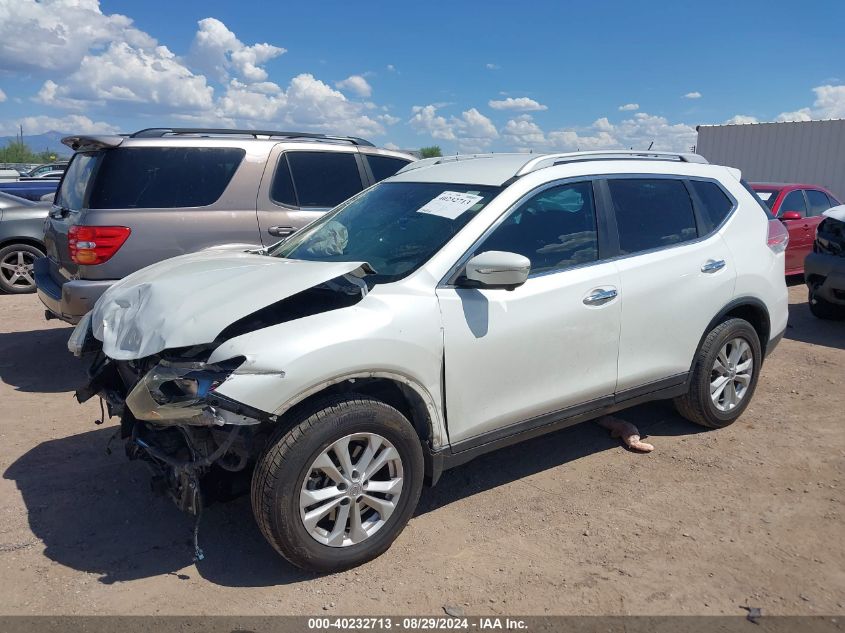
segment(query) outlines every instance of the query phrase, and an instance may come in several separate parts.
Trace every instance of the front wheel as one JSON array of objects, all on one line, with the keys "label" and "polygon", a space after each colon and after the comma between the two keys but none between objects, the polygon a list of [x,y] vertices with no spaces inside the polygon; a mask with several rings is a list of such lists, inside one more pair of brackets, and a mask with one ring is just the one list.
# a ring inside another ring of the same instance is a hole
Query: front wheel
[{"label": "front wheel", "polygon": [[696,356],[690,381],[689,392],[675,399],[675,407],[681,415],[691,421],[709,428],[723,428],[733,423],[744,411],[753,396],[762,362],[761,345],[755,329],[747,321],[737,318],[731,318],[721,323],[708,333]]},{"label": "front wheel", "polygon": [[408,522],[417,504],[422,486],[424,467],[421,443],[411,423],[396,409],[382,402],[359,395],[349,394],[324,401],[296,416],[293,427],[274,436],[258,462],[252,483],[252,506],[259,528],[272,546],[291,563],[303,569],[321,572],[338,571],[364,563],[386,551]]}]

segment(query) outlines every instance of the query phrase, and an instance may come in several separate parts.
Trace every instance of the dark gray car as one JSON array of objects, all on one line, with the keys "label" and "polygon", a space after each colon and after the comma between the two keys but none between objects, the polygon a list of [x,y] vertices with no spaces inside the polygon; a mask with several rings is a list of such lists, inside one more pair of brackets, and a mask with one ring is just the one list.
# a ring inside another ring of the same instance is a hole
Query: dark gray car
[{"label": "dark gray car", "polygon": [[111,284],[129,274],[164,259],[213,247],[259,248],[273,244],[307,224],[346,199],[399,170],[415,158],[407,154],[377,148],[363,139],[306,133],[180,128],[155,128],[124,136],[75,136],[62,141],[76,151],[59,185],[45,230],[47,257],[36,261],[34,272],[40,298],[46,306],[48,319],[54,316],[75,324]]},{"label": "dark gray car", "polygon": [[15,294],[35,292],[35,283],[33,275],[34,260],[44,256],[45,249],[43,243],[44,223],[51,205],[44,203],[38,203],[0,192],[0,291]]}]

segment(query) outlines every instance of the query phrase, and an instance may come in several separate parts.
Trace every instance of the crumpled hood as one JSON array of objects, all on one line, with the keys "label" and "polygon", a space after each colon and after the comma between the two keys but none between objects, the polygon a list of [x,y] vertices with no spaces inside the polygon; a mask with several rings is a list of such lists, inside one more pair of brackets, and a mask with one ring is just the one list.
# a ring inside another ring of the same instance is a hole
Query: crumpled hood
[{"label": "crumpled hood", "polygon": [[110,287],[96,303],[92,316],[93,335],[102,342],[104,352],[115,360],[128,360],[146,357],[166,349],[209,343],[229,324],[264,307],[337,277],[350,273],[363,266],[363,262],[315,262],[280,258],[241,252],[205,251],[163,261],[138,271]]}]

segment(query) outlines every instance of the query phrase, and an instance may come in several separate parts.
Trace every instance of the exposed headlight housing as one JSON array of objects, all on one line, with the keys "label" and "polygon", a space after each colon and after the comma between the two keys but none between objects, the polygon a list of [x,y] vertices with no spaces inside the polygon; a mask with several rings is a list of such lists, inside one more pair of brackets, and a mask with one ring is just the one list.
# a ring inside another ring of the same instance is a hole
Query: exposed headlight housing
[{"label": "exposed headlight housing", "polygon": [[137,419],[151,421],[203,425],[224,424],[228,422],[206,403],[208,394],[225,381],[244,360],[242,356],[223,363],[211,365],[201,362],[174,362],[163,360],[144,375],[127,396],[126,404]]}]

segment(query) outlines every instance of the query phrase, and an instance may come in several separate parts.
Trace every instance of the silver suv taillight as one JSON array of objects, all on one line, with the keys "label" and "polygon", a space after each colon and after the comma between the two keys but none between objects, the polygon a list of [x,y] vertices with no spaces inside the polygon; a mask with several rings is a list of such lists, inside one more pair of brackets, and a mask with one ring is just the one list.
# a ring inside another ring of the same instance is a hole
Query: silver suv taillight
[{"label": "silver suv taillight", "polygon": [[774,219],[769,221],[767,243],[769,247],[773,252],[778,253],[785,251],[789,241],[789,234],[785,226],[780,220]]}]

